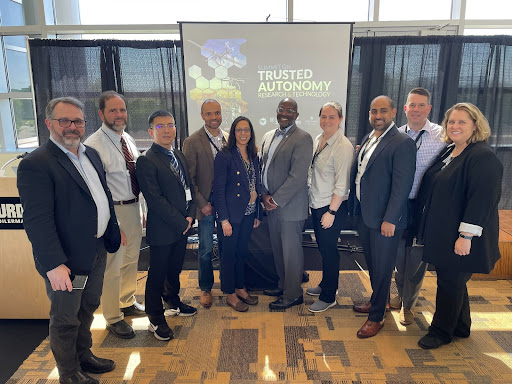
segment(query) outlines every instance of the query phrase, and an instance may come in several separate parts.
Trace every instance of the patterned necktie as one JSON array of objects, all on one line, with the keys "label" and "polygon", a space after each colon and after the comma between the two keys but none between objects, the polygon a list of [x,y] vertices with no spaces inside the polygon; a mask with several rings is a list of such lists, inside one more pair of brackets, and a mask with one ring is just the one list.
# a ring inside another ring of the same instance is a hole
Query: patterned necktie
[{"label": "patterned necktie", "polygon": [[121,141],[122,149],[126,164],[130,176],[132,193],[138,198],[140,191],[135,173],[135,162],[133,157],[131,153],[128,149],[126,142],[122,136]]},{"label": "patterned necktie", "polygon": [[176,173],[177,175],[178,173],[179,177],[184,189],[186,189],[187,188],[184,176],[180,169],[178,162],[173,152],[174,151],[169,151],[168,154],[169,157],[171,162],[171,165]]}]

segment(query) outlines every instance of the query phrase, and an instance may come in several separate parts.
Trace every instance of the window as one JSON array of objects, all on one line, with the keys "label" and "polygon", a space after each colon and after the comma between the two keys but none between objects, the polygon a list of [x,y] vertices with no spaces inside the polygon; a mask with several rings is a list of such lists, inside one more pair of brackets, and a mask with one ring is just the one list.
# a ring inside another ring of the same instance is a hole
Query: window
[{"label": "window", "polygon": [[408,0],[380,0],[379,17],[379,21],[393,21],[416,20],[439,20],[450,19],[452,2],[451,0],[430,0],[427,2],[416,2]]},{"label": "window", "polygon": [[308,0],[294,0],[293,5],[293,21],[337,22],[364,21],[368,21],[368,10],[369,2],[362,0],[349,2],[337,0],[318,0],[314,1]]},{"label": "window", "polygon": [[466,19],[511,19],[510,4],[510,0],[466,0]]}]

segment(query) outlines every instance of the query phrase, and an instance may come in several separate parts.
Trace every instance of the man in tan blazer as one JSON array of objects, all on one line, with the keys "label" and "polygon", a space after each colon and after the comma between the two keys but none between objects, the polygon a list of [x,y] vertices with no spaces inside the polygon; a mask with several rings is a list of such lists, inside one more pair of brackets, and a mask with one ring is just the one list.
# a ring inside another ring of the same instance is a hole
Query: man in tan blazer
[{"label": "man in tan blazer", "polygon": [[211,290],[214,282],[212,261],[213,235],[215,224],[215,210],[211,203],[212,187],[214,172],[214,158],[228,138],[228,133],[223,131],[220,127],[222,120],[221,106],[216,100],[208,99],[201,105],[201,116],[204,121],[204,126],[184,140],[183,150],[188,166],[197,205],[196,217],[198,221],[199,250],[198,255],[199,262],[198,273],[199,284],[201,291],[200,302],[203,307],[207,308],[212,305]]}]

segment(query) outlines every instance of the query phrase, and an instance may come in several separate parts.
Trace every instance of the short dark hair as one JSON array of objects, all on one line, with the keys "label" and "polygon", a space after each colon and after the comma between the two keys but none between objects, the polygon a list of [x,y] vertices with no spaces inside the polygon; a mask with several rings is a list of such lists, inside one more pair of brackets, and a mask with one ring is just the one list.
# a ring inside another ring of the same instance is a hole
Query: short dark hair
[{"label": "short dark hair", "polygon": [[55,98],[51,100],[50,101],[47,105],[45,109],[45,114],[47,119],[51,119],[53,116],[54,109],[58,103],[63,103],[72,105],[76,107],[82,111],[83,114],[84,112],[84,108],[85,108],[83,103],[77,99],[73,97],[58,97],[60,98]]},{"label": "short dark hair", "polygon": [[248,118],[243,116],[238,116],[233,122],[231,126],[227,143],[224,150],[229,150],[235,146],[236,146],[235,128],[240,121],[247,121],[249,125],[251,132],[251,137],[248,142],[247,147],[248,157],[252,158],[256,156],[258,151],[255,141],[256,140],[254,131],[253,126],[251,122]]},{"label": "short dark hair", "polygon": [[284,102],[291,102],[294,106],[296,112],[298,112],[298,106],[297,102],[294,99],[287,97],[285,98],[284,98],[279,102],[278,106],[282,104]]},{"label": "short dark hair", "polygon": [[126,105],[126,100],[124,96],[112,90],[111,90],[103,92],[100,96],[99,101],[99,108],[103,113],[104,111],[106,106],[106,102],[110,99],[114,97],[118,97],[122,99],[125,103]]},{"label": "short dark hair", "polygon": [[[375,100],[381,97],[385,98],[389,103],[391,109],[395,109],[395,105],[394,102],[389,96],[385,95],[380,95],[376,97],[371,101],[371,105],[373,104]],[[370,107],[371,109],[371,106]]]},{"label": "short dark hair", "polygon": [[201,113],[203,113],[203,109],[204,105],[208,103],[213,103],[211,102],[218,104],[220,108],[220,104],[217,100],[213,99],[207,99],[202,103],[201,108]]},{"label": "short dark hair", "polygon": [[149,126],[151,126],[153,122],[156,117],[161,117],[168,116],[174,119],[173,115],[169,112],[165,110],[158,110],[154,112],[149,116],[148,121]]},{"label": "short dark hair", "polygon": [[417,87],[413,89],[408,93],[407,100],[409,97],[409,95],[414,94],[415,94],[427,97],[427,101],[430,106],[430,103],[431,95],[429,91],[424,88],[420,87]]},{"label": "short dark hair", "polygon": [[334,108],[337,112],[338,113],[338,117],[341,118],[343,117],[342,107],[341,104],[335,101],[329,101],[322,106],[319,113],[319,115],[320,117],[324,108],[330,107]]}]

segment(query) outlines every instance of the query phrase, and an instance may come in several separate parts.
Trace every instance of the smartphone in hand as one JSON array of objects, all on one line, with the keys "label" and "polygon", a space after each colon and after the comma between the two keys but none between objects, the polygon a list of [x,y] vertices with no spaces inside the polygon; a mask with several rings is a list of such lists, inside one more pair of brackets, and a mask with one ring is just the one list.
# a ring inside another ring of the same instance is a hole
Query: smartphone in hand
[{"label": "smartphone in hand", "polygon": [[88,278],[88,276],[86,275],[71,275],[70,277],[72,284],[72,288],[75,289],[82,290],[85,288]]}]

